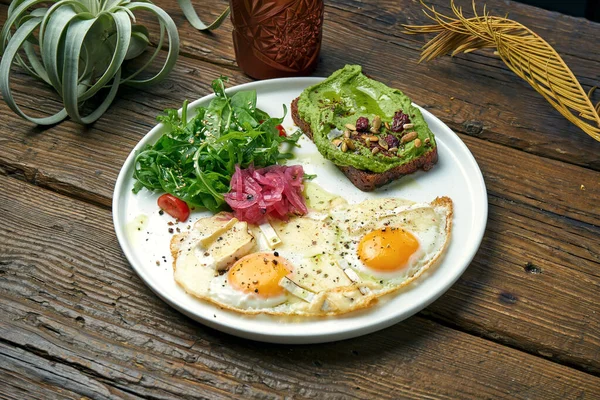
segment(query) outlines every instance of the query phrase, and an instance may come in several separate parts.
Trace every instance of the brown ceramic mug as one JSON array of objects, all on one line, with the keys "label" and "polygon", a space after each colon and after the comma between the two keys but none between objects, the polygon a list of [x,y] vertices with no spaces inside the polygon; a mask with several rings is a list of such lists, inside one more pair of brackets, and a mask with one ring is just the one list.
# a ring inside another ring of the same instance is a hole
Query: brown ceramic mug
[{"label": "brown ceramic mug", "polygon": [[231,18],[233,25],[233,39],[237,62],[240,68],[251,77],[258,79],[307,75],[311,73],[316,66],[321,45],[322,34],[323,12],[324,7],[323,0],[230,0],[231,12]]}]

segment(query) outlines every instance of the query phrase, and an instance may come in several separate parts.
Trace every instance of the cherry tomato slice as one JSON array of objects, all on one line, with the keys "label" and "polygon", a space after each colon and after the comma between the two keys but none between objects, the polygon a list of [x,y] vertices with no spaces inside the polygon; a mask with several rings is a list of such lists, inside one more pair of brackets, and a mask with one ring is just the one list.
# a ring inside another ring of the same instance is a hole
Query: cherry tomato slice
[{"label": "cherry tomato slice", "polygon": [[160,196],[157,202],[159,207],[166,212],[171,216],[182,222],[186,221],[189,216],[190,212],[188,205],[183,201],[170,194],[167,193]]},{"label": "cherry tomato slice", "polygon": [[285,130],[281,124],[280,124],[275,127],[279,130],[279,136],[282,137],[286,137],[287,135]]}]

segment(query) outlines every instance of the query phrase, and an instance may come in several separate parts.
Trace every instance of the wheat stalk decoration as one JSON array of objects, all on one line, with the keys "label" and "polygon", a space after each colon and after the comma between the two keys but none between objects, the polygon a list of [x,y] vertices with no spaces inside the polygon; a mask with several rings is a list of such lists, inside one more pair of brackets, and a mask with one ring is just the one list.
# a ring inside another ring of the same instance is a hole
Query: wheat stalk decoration
[{"label": "wheat stalk decoration", "polygon": [[462,52],[467,53],[483,48],[495,48],[496,52],[512,71],[527,82],[567,119],[596,140],[600,141],[600,101],[595,107],[590,99],[596,87],[591,88],[587,94],[564,61],[553,48],[543,39],[524,25],[506,18],[491,16],[483,8],[483,16],[478,14],[473,0],[473,9],[475,16],[471,18],[465,18],[461,7],[457,7],[451,0],[451,7],[456,18],[446,16],[420,1],[426,9],[424,13],[438,24],[421,26],[404,25],[405,33],[412,34],[437,33],[435,37],[425,44],[419,61],[428,61],[451,52],[452,56]]}]

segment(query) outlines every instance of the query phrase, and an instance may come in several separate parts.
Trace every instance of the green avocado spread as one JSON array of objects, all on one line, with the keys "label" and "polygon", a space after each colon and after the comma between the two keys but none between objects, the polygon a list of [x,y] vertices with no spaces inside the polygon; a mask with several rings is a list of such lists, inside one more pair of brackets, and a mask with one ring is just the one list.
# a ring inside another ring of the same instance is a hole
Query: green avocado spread
[{"label": "green avocado spread", "polygon": [[[339,166],[352,166],[358,169],[381,173],[417,158],[430,151],[436,146],[434,135],[428,127],[419,109],[411,104],[411,100],[399,90],[391,88],[362,74],[362,68],[357,65],[346,65],[319,84],[306,88],[300,96],[298,103],[298,115],[309,124],[313,133],[313,140],[322,155]],[[402,112],[408,120],[403,124],[395,121]],[[364,125],[364,118],[368,119],[368,129],[360,129],[359,125]],[[376,119],[381,119],[381,127],[377,129]],[[363,116],[362,122],[357,120]]]}]

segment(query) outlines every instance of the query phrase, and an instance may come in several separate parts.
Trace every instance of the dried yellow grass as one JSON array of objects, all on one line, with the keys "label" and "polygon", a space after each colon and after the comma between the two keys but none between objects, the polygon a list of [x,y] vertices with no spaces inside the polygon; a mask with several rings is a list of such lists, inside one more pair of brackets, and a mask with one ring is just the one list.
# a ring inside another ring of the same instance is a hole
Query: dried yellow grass
[{"label": "dried yellow grass", "polygon": [[478,15],[474,1],[473,6],[474,17],[468,18],[464,17],[461,7],[457,7],[452,0],[451,7],[455,17],[445,16],[421,1],[425,8],[424,13],[437,24],[431,25],[404,25],[405,33],[412,34],[438,33],[435,37],[425,44],[419,62],[427,61],[449,53],[453,56],[459,53],[467,53],[484,48],[494,48],[496,52],[512,71],[527,82],[567,119],[596,140],[600,141],[600,102],[595,107],[590,99],[596,87],[591,88],[587,94],[570,69],[553,47],[533,31],[521,24],[505,17],[489,16],[484,5],[483,15]]}]

